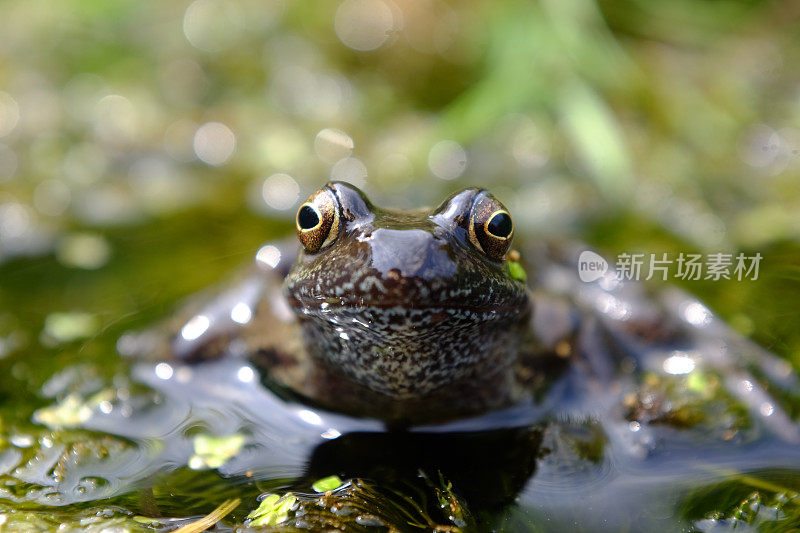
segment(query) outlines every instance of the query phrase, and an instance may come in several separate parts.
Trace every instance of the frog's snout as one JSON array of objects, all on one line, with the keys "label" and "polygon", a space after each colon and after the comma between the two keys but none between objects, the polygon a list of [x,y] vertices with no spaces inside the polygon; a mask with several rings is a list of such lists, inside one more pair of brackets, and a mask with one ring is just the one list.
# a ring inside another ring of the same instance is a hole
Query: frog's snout
[{"label": "frog's snout", "polygon": [[448,255],[447,242],[433,234],[421,229],[412,229],[398,230],[381,228],[372,232],[370,236],[364,239],[369,244],[372,253],[371,266],[376,270],[380,272],[384,279],[395,280],[402,278],[419,278],[429,280],[436,278],[444,278],[454,275],[456,271],[456,265]]}]

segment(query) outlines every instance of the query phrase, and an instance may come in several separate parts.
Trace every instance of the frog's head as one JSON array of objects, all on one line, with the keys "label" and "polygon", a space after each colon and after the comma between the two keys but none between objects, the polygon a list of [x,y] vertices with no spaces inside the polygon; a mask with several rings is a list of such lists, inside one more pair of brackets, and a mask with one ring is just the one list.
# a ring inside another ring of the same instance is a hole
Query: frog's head
[{"label": "frog's head", "polygon": [[374,390],[399,398],[422,397],[442,386],[483,377],[508,368],[515,355],[519,331],[517,326],[529,310],[529,297],[524,283],[512,276],[508,263],[513,230],[512,218],[503,205],[486,191],[472,187],[453,194],[434,210],[401,211],[376,208],[356,186],[334,181],[311,195],[296,213],[297,232],[303,248],[285,283],[288,299],[303,323],[305,339],[310,352],[326,364]]}]

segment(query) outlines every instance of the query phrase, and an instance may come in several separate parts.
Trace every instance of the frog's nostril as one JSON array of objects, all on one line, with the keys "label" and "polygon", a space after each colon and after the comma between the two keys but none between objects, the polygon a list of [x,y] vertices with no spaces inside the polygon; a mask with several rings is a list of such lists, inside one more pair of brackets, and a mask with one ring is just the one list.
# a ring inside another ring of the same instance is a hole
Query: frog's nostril
[{"label": "frog's nostril", "polygon": [[396,289],[404,285],[407,281],[403,276],[401,272],[398,268],[394,268],[385,272],[384,287],[391,290]]}]

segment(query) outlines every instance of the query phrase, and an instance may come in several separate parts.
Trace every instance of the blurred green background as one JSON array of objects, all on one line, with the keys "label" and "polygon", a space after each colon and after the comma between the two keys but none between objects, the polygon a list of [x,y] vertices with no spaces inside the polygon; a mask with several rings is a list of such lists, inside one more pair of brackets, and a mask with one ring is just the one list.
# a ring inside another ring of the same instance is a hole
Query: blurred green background
[{"label": "blurred green background", "polygon": [[[23,429],[34,409],[44,404],[40,388],[52,372],[89,359],[108,374],[116,369],[107,349],[121,332],[165,316],[178,299],[220,279],[250,259],[263,241],[290,232],[296,205],[330,178],[359,184],[377,203],[404,207],[435,204],[458,187],[478,184],[490,188],[512,211],[520,234],[528,239],[568,236],[586,240],[613,257],[622,252],[760,252],[763,257],[759,281],[682,282],[738,329],[797,365],[800,360],[800,214],[800,3],[734,0],[649,2],[644,0],[468,0],[390,0],[298,1],[210,0],[152,2],[68,0],[0,1],[0,360],[3,425]],[[99,348],[81,343],[87,336],[101,339]]]}]

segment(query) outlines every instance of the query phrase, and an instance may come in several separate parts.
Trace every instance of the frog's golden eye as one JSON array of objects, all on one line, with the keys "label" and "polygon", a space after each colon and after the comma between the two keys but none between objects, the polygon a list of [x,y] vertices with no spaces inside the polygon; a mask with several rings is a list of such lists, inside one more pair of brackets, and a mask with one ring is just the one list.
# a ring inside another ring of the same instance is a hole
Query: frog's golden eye
[{"label": "frog's golden eye", "polygon": [[315,252],[332,243],[339,234],[339,207],[333,192],[326,188],[315,193],[299,207],[296,217],[296,228],[299,239],[307,252]]},{"label": "frog's golden eye", "polygon": [[497,200],[484,193],[477,197],[470,214],[469,227],[469,238],[473,245],[491,258],[501,260],[509,250],[514,233],[513,222],[509,213]]}]

